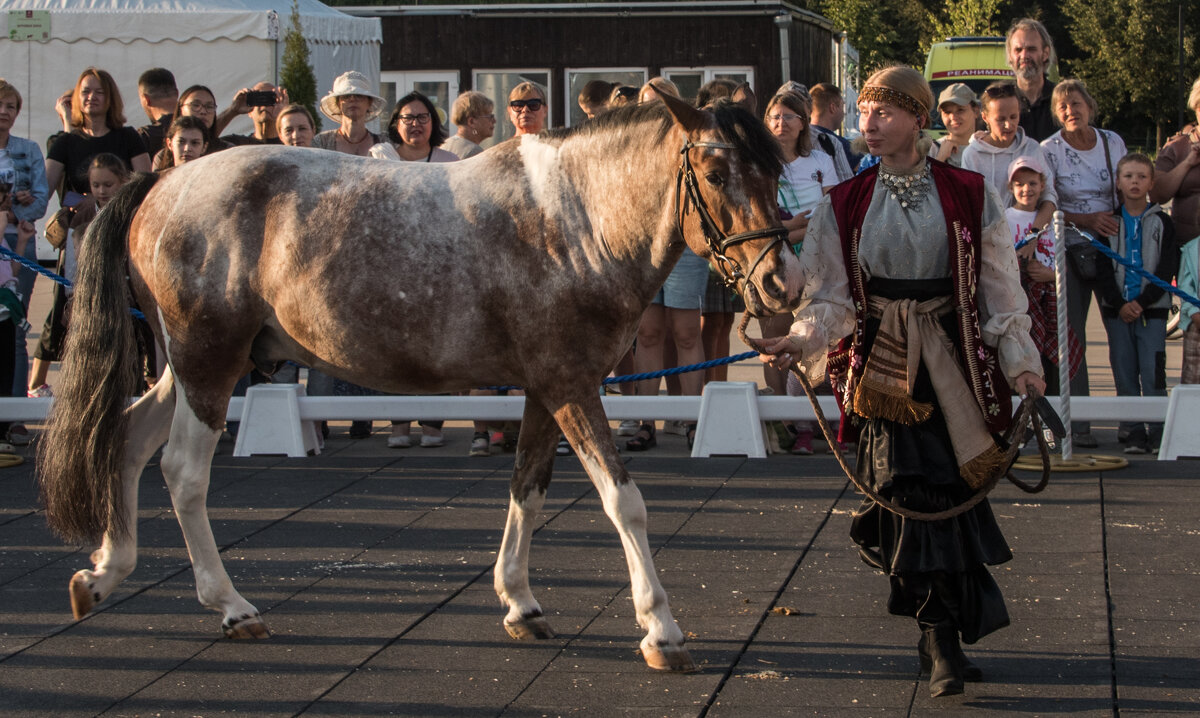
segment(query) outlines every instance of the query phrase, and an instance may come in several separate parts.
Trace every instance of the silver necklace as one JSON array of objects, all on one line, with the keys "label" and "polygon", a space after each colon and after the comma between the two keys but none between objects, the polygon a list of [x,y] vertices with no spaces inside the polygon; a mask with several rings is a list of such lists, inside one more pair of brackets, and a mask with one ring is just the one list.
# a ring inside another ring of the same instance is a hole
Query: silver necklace
[{"label": "silver necklace", "polygon": [[931,188],[931,177],[928,162],[922,162],[920,170],[913,173],[898,173],[892,171],[880,164],[879,179],[888,191],[890,197],[899,202],[901,207],[905,209],[914,208],[920,204],[928,194]]}]

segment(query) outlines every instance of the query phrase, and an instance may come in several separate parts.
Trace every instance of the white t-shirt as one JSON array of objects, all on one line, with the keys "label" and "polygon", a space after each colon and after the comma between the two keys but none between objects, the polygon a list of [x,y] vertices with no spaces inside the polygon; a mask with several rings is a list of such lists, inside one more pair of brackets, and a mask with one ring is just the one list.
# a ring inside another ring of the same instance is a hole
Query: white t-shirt
[{"label": "white t-shirt", "polygon": [[806,157],[800,157],[784,166],[779,182],[778,197],[778,205],[789,212],[793,217],[810,212],[822,198],[825,188],[838,184],[835,166],[831,157],[823,151],[814,150]]},{"label": "white t-shirt", "polygon": [[[1004,210],[1009,226],[1009,232],[1016,246],[1031,232],[1037,211],[1028,211],[1019,209],[1015,207],[1009,207]],[[1043,232],[1037,239],[1035,256],[1040,263],[1047,267],[1054,268],[1054,255],[1053,236],[1051,232]]]},{"label": "white t-shirt", "polygon": [[[1055,178],[1055,186],[1059,199],[1059,208],[1066,212],[1085,214],[1097,212],[1111,212],[1115,210],[1113,180],[1116,165],[1127,152],[1126,146],[1120,136],[1113,132],[1097,129],[1097,137],[1094,148],[1086,151],[1075,150],[1063,139],[1061,130],[1041,143],[1045,159]],[[1111,166],[1107,163],[1103,138],[1107,138]]]}]

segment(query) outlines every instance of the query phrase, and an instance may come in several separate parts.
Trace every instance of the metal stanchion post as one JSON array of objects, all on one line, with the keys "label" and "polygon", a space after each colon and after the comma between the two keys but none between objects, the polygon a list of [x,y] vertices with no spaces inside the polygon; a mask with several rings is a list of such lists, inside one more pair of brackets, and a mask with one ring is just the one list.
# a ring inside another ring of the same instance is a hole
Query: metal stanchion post
[{"label": "metal stanchion post", "polygon": [[1067,430],[1062,442],[1062,461],[1072,460],[1073,450],[1073,435],[1071,429],[1070,390],[1070,362],[1068,338],[1069,334],[1068,309],[1068,300],[1066,284],[1067,260],[1065,241],[1065,224],[1063,211],[1059,210],[1053,213],[1053,230],[1055,253],[1055,285],[1057,309],[1058,360],[1060,404],[1059,413]]}]

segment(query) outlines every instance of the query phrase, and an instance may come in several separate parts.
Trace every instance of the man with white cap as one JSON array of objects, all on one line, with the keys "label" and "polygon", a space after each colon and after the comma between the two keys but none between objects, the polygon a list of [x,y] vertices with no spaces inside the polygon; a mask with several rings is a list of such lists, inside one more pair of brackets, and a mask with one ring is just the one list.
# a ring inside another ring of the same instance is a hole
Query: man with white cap
[{"label": "man with white cap", "polygon": [[381,136],[368,130],[366,123],[378,117],[382,110],[384,101],[373,90],[365,75],[356,71],[349,71],[336,78],[332,89],[320,102],[321,112],[341,125],[336,129],[322,132],[314,138],[312,146],[367,157],[371,147],[383,141]]},{"label": "man with white cap", "polygon": [[944,89],[938,99],[938,111],[947,130],[947,134],[940,142],[936,158],[960,168],[962,151],[969,143],[976,130],[980,115],[978,99],[970,87],[963,83],[954,83]]}]

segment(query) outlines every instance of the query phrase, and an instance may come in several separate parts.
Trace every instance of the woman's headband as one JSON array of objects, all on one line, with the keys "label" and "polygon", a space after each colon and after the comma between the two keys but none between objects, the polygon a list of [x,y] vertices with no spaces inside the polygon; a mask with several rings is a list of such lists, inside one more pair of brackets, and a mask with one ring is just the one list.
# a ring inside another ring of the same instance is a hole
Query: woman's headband
[{"label": "woman's headband", "polygon": [[908,94],[891,88],[880,86],[869,86],[860,91],[858,98],[858,102],[880,102],[892,104],[922,118],[929,114],[929,109],[916,99]]}]

